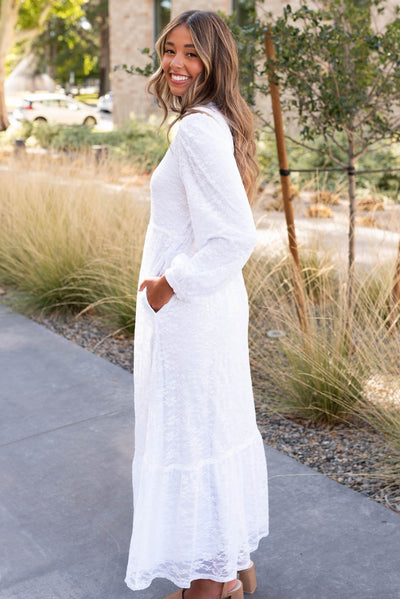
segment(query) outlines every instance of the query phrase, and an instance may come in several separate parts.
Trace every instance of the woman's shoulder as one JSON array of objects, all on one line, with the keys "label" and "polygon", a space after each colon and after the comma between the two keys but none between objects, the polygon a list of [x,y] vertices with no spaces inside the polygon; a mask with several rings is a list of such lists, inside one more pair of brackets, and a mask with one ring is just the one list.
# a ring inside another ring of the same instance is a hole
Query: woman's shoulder
[{"label": "woman's shoulder", "polygon": [[181,119],[179,126],[178,133],[182,137],[193,137],[197,138],[211,137],[215,139],[219,137],[226,140],[231,141],[231,132],[223,114],[212,104],[202,106],[198,106],[193,109]]}]

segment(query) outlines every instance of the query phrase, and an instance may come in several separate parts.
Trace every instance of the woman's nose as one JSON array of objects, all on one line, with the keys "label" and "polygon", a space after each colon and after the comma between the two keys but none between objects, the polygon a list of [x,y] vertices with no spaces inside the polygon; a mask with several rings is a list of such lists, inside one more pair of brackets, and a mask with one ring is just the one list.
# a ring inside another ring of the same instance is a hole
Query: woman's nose
[{"label": "woman's nose", "polygon": [[178,53],[177,52],[174,56],[172,61],[171,62],[172,65],[178,67],[179,67],[183,66],[183,62],[182,55]]}]

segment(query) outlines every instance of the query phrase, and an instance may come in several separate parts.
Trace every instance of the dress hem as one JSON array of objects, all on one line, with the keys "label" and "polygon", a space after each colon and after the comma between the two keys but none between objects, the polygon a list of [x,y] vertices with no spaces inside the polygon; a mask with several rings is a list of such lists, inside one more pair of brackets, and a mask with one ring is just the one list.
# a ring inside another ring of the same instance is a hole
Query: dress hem
[{"label": "dress hem", "polygon": [[[171,582],[179,588],[189,588],[192,580],[204,579],[208,579],[217,582],[228,582],[232,580],[232,577],[227,577],[223,580],[212,576],[202,575],[193,575],[194,577],[189,580],[180,580],[171,576],[171,575],[161,570],[154,574],[151,580],[147,584],[135,586],[130,583],[127,576],[124,581],[128,588],[133,591],[137,591],[144,590],[150,587],[154,580],[158,578],[162,578],[167,580]],[[269,531],[267,528],[266,532],[260,534],[256,543],[249,548],[249,554],[257,550],[261,540],[269,535]]]}]

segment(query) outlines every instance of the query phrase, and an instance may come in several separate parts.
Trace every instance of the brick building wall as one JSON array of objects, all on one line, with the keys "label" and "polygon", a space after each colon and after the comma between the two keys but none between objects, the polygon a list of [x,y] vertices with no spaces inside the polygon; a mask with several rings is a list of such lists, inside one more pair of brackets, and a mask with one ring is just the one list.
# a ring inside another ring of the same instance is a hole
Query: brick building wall
[{"label": "brick building wall", "polygon": [[[158,111],[153,98],[145,92],[146,79],[139,75],[129,75],[122,71],[113,71],[114,66],[122,64],[142,66],[147,62],[146,57],[140,53],[140,49],[147,47],[153,49],[154,45],[154,25],[155,21],[154,6],[154,0],[109,0],[110,26],[111,84],[114,101],[114,124],[121,125],[127,121],[132,113],[137,117],[145,117]],[[204,10],[220,10],[228,14],[232,11],[233,0],[196,0],[195,4],[190,0],[171,0],[171,14],[172,18],[184,11],[194,8]],[[282,14],[283,8],[289,3],[295,11],[300,6],[300,0],[265,0],[260,10],[270,12],[276,15]],[[375,15],[375,22],[377,27],[382,27],[390,16],[390,9],[386,17]],[[260,99],[259,108],[264,114],[269,113],[268,101],[265,97]],[[393,13],[398,0],[391,0],[388,4],[393,6]]]},{"label": "brick building wall", "polygon": [[129,75],[121,70],[113,71],[115,65],[127,64],[128,65],[143,66],[146,62],[146,57],[140,53],[140,49],[147,47],[153,48],[153,0],[109,0],[110,30],[111,82],[114,104],[114,123],[120,125],[129,120],[130,113],[134,112],[136,116],[145,116],[154,111],[154,102],[145,91],[146,79],[139,75]]}]

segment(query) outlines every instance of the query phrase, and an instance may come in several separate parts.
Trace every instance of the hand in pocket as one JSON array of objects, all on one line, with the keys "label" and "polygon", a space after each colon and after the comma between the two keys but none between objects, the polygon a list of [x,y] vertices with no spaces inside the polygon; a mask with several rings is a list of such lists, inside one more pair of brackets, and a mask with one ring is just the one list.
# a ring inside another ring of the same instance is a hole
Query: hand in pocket
[{"label": "hand in pocket", "polygon": [[139,287],[139,291],[146,290],[147,300],[152,309],[157,312],[166,304],[167,304],[173,295],[174,291],[166,279],[164,275],[160,277],[153,277],[143,280]]}]

